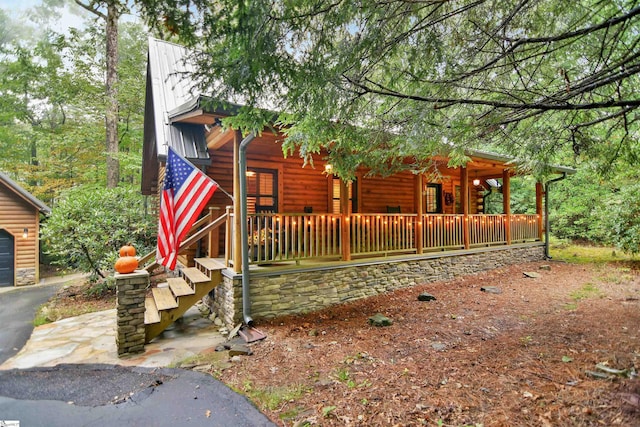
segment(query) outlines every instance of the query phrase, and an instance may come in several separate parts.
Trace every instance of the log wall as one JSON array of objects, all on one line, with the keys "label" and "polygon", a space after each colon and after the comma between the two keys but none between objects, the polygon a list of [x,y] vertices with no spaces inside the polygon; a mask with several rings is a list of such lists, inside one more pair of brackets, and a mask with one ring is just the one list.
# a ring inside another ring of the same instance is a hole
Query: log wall
[{"label": "log wall", "polygon": [[[332,206],[332,177],[324,173],[325,160],[321,154],[313,156],[313,165],[309,164],[303,167],[303,161],[297,152],[284,158],[281,146],[281,137],[266,132],[255,138],[247,148],[247,163],[249,168],[272,169],[278,171],[278,213],[303,213],[306,207],[311,207],[313,213],[330,213]],[[401,213],[415,213],[417,209],[414,194],[414,175],[408,171],[388,177],[366,177],[367,169],[358,171],[357,194],[358,202],[357,211],[363,213],[386,213],[388,206],[400,206]],[[235,142],[231,141],[210,152],[212,161],[206,172],[228,193],[233,194],[233,146]],[[442,180],[441,204],[444,214],[456,214],[455,187],[460,185],[458,169],[442,171],[451,174]],[[208,204],[223,210],[233,202],[221,191],[216,191]],[[470,184],[470,214],[477,213],[477,197],[478,189]],[[449,206],[445,202],[445,193],[452,193],[454,200]],[[219,240],[221,252],[224,247],[224,230],[221,229]]]},{"label": "log wall", "polygon": [[[4,229],[14,236],[15,285],[17,286],[33,284],[39,282],[39,210],[9,188],[0,182],[0,229]],[[28,228],[28,238],[23,238],[23,229]]]}]

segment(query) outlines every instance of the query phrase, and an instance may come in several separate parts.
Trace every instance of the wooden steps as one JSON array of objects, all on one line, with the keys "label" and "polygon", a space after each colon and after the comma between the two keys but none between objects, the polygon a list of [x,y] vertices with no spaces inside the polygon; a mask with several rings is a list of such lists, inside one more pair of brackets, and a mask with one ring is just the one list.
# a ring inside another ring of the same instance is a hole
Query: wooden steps
[{"label": "wooden steps", "polygon": [[145,313],[144,320],[145,324],[150,324],[160,322],[161,318],[154,299],[153,297],[145,297]]},{"label": "wooden steps", "polygon": [[173,294],[177,297],[194,294],[195,292],[183,279],[179,278],[168,278],[167,280],[169,288]]},{"label": "wooden steps", "polygon": [[179,306],[173,294],[169,288],[162,288],[158,287],[152,289],[152,294],[158,311],[169,310],[175,308]]},{"label": "wooden steps", "polygon": [[220,262],[206,258],[197,258],[195,267],[179,269],[180,277],[167,279],[167,283],[161,283],[156,287],[151,289],[151,295],[145,299],[145,341],[149,342],[180,317],[191,307],[222,282],[221,270],[225,268]]},{"label": "wooden steps", "polygon": [[196,267],[189,267],[181,270],[180,273],[181,277],[189,284],[194,285],[200,283],[205,283],[211,280],[211,278],[205,274]]},{"label": "wooden steps", "polygon": [[196,267],[205,274],[209,276],[212,271],[218,271],[225,268],[224,264],[223,264],[215,259],[211,258],[197,258],[193,261],[195,261]]}]

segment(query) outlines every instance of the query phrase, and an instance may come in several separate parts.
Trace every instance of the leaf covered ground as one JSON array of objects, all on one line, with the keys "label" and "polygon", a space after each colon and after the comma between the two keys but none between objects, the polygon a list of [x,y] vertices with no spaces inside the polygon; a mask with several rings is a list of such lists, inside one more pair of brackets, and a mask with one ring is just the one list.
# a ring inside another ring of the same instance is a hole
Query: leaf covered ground
[{"label": "leaf covered ground", "polygon": [[[213,363],[197,368],[211,373],[255,402],[274,422],[284,426],[320,425],[327,426],[594,426],[607,425],[640,426],[640,382],[634,373],[640,371],[640,272],[634,264],[573,265],[556,261],[512,266],[450,281],[423,285],[333,307],[306,315],[285,317],[257,323],[256,327],[267,334],[267,339],[251,344],[253,354],[233,363]],[[368,318],[379,312],[394,321],[390,327],[369,326]],[[417,301],[422,291],[436,296],[436,301]],[[481,291],[486,286],[495,286],[501,293]],[[537,272],[542,277],[528,278],[523,272]]]}]

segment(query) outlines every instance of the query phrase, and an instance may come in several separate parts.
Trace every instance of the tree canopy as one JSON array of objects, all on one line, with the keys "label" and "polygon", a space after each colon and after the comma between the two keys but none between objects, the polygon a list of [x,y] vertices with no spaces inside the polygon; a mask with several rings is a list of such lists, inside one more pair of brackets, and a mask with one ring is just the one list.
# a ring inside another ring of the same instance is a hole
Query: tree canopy
[{"label": "tree canopy", "polygon": [[[258,132],[272,116],[254,113],[256,107],[279,111],[278,121],[289,130],[288,148],[300,147],[302,155],[328,147],[333,166],[345,176],[361,163],[384,171],[398,166],[397,157],[414,157],[416,168],[444,142],[455,146],[459,155],[468,147],[487,146],[526,159],[534,167],[559,160],[558,155],[581,155],[597,152],[605,164],[621,158],[635,160],[640,156],[637,144],[638,94],[640,7],[637,0],[580,0],[569,2],[553,0],[429,0],[417,1],[395,0],[292,0],[210,1],[202,0],[143,0],[147,21],[177,36],[194,49],[200,72],[195,76],[202,87],[219,100],[240,100],[247,108],[229,124]],[[463,162],[464,156],[453,157]]]},{"label": "tree canopy", "polygon": [[[39,31],[33,28],[28,37],[7,37],[0,47],[0,145],[3,155],[0,159],[0,169],[8,173],[44,202],[51,203],[66,188],[91,183],[106,183],[105,135],[104,116],[106,101],[104,85],[105,58],[104,51],[104,29],[88,26],[82,29],[70,29],[68,34],[60,34],[50,31]],[[144,83],[146,34],[139,24],[126,23],[121,25],[120,37],[121,42],[119,69],[121,74],[121,88],[118,99],[119,118],[118,131],[120,178],[122,182],[138,183],[140,174],[144,100]],[[0,20],[6,19],[7,29],[16,26],[1,12]],[[26,22],[21,28],[31,28]]]}]

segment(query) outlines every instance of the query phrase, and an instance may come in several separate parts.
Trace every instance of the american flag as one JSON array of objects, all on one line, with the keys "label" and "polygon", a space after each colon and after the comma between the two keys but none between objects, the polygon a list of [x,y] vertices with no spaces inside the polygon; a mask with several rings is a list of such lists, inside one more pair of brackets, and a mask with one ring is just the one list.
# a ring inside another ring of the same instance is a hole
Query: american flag
[{"label": "american flag", "polygon": [[204,207],[219,185],[169,147],[164,180],[164,188],[162,192],[160,210],[156,261],[172,270],[175,268],[179,246]]}]

